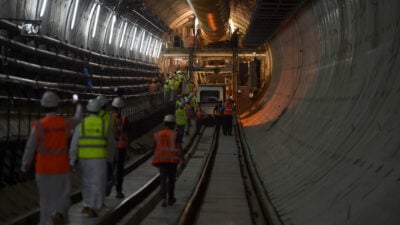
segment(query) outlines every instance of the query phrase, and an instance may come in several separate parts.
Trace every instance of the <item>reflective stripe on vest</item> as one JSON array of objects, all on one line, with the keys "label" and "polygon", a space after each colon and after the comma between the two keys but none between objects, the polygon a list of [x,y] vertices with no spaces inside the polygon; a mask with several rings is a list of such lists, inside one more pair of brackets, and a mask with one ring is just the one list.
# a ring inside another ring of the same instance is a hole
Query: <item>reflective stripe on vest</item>
[{"label": "reflective stripe on vest", "polygon": [[106,158],[108,154],[107,147],[108,124],[104,120],[97,116],[90,116],[85,118],[79,126],[79,131],[78,154],[78,158]]},{"label": "reflective stripe on vest", "polygon": [[55,174],[66,173],[70,171],[68,148],[68,142],[71,135],[72,124],[72,120],[58,115],[50,115],[32,123],[35,130],[37,142],[37,147],[36,164],[35,166],[37,174]]},{"label": "reflective stripe on vest", "polygon": [[165,129],[167,130],[162,130],[154,134],[154,140],[155,144],[154,155],[152,162],[152,165],[156,166],[157,164],[162,163],[174,163],[178,164],[180,161],[180,152],[176,144],[177,133],[176,131]]},{"label": "reflective stripe on vest", "polygon": [[227,115],[232,115],[233,107],[233,103],[228,101],[229,102],[225,102],[224,106],[225,104],[224,113],[222,114]]}]

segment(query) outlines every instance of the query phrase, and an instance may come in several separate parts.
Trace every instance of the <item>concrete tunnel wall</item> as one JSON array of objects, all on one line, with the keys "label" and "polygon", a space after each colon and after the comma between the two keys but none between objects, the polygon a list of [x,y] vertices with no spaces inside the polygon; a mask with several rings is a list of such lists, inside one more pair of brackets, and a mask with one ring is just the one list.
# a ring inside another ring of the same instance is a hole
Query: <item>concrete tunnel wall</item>
[{"label": "concrete tunnel wall", "polygon": [[268,91],[258,102],[261,109],[242,119],[247,142],[258,170],[277,213],[285,225],[396,225],[400,224],[400,73],[400,0],[339,0],[323,1],[307,1],[303,8],[281,29],[268,44],[272,55],[272,69],[271,84]]}]

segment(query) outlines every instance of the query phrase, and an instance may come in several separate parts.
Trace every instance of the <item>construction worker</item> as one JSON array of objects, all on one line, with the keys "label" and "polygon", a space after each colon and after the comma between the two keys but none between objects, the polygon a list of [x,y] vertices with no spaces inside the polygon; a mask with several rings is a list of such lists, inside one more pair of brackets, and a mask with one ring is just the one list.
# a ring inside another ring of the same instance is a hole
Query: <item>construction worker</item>
[{"label": "construction worker", "polygon": [[180,163],[182,155],[182,150],[181,143],[178,142],[177,137],[177,133],[174,129],[176,121],[174,115],[169,114],[164,117],[164,124],[166,128],[160,131],[155,133],[153,137],[154,141],[154,156],[152,161],[152,165],[158,167],[160,175],[160,185],[161,189],[160,193],[162,198],[162,207],[166,207],[168,203],[168,205],[172,205],[176,202],[175,193],[175,181],[177,169],[177,165]]},{"label": "construction worker", "polygon": [[101,105],[98,99],[90,99],[86,107],[89,114],[75,129],[71,142],[70,152],[71,150],[71,165],[75,165],[78,157],[82,178],[82,199],[83,208],[81,212],[88,217],[97,217],[97,211],[101,209],[104,205],[107,177],[107,161],[109,162],[114,158],[115,140],[113,130],[109,127],[109,123],[102,119],[98,114],[101,109]]},{"label": "construction worker", "polygon": [[233,117],[233,113],[235,109],[235,107],[234,102],[232,97],[229,97],[224,103],[222,106],[223,124],[223,135],[227,135],[231,136],[232,134]]},{"label": "construction worker", "polygon": [[186,112],[187,121],[185,130],[186,128],[185,134],[188,135],[190,134],[191,122],[192,118],[194,118],[194,112],[190,104],[188,97],[185,97],[184,102],[184,108]]},{"label": "construction worker", "polygon": [[116,198],[123,198],[125,197],[122,191],[123,182],[124,176],[124,167],[126,158],[129,152],[128,149],[128,143],[129,145],[128,139],[127,128],[128,122],[127,117],[122,115],[121,111],[125,104],[123,99],[120,97],[116,97],[118,98],[114,98],[112,103],[113,111],[114,130],[117,141],[116,160]]},{"label": "construction worker", "polygon": [[155,92],[157,90],[157,86],[155,78],[154,77],[149,85],[149,92]]},{"label": "construction worker", "polygon": [[76,102],[77,106],[74,118],[70,118],[55,114],[59,103],[59,96],[51,91],[46,91],[41,98],[40,103],[46,113],[44,117],[32,123],[32,128],[26,144],[22,160],[21,172],[25,173],[30,169],[36,155],[35,169],[36,175],[36,181],[39,195],[40,217],[40,225],[55,224],[55,225],[64,224],[68,219],[68,212],[70,201],[71,184],[70,175],[71,168],[69,159],[68,142],[72,134],[72,130],[82,117],[81,105]]},{"label": "construction worker", "polygon": [[198,134],[200,133],[200,129],[203,122],[203,115],[202,113],[200,103],[196,108],[196,133]]},{"label": "construction worker", "polygon": [[178,136],[177,139],[179,143],[182,143],[184,134],[184,130],[186,125],[187,119],[186,110],[184,109],[182,104],[180,105],[179,106],[177,110],[176,108],[175,115],[176,119],[177,131]]},{"label": "construction worker", "polygon": [[219,132],[219,130],[220,129],[222,122],[222,102],[220,99],[217,104],[214,108],[213,113],[216,124],[216,127]]}]

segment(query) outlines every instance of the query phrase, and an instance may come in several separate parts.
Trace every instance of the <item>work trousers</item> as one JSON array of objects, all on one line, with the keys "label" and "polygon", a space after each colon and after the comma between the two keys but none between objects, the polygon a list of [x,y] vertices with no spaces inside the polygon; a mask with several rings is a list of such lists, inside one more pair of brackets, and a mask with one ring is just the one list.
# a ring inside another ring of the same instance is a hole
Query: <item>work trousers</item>
[{"label": "work trousers", "polygon": [[223,135],[232,135],[232,126],[233,116],[231,115],[224,115],[223,118]]},{"label": "work trousers", "polygon": [[40,225],[52,225],[53,223],[52,219],[55,213],[61,213],[67,221],[68,219],[68,210],[70,205],[71,183],[70,173],[66,173],[62,174],[36,174],[36,181],[38,189],[39,196],[40,216]]},{"label": "work trousers", "polygon": [[175,188],[175,184],[177,169],[177,164],[175,163],[160,163],[158,165],[160,176],[160,186],[161,190],[160,192],[161,196],[164,200],[168,199],[172,199],[175,198],[174,190]]},{"label": "work trousers", "polygon": [[126,158],[127,150],[126,148],[118,148],[117,154],[117,163],[116,184],[116,191],[118,192],[122,192],[123,181],[124,177],[124,167]]},{"label": "work trousers", "polygon": [[177,141],[178,143],[182,143],[183,142],[183,138],[184,134],[185,125],[177,125]]}]

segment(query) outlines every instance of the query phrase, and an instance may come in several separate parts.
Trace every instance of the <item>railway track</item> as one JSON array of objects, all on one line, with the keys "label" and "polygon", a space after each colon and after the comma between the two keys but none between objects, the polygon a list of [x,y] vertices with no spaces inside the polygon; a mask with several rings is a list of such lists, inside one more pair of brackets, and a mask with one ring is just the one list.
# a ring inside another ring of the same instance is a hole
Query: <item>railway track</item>
[{"label": "railway track", "polygon": [[[93,219],[84,218],[81,214],[78,221],[72,218],[69,224],[89,224],[104,225],[117,224],[121,225],[126,224],[152,224],[151,221],[152,216],[160,217],[167,216],[166,220],[172,224],[201,224],[202,207],[207,196],[207,190],[213,181],[213,177],[218,176],[214,174],[213,169],[219,149],[219,132],[213,127],[203,127],[200,135],[192,136],[184,148],[185,156],[183,161],[178,168],[177,191],[182,196],[177,196],[178,201],[174,206],[175,210],[174,214],[163,215],[162,208],[157,206],[161,199],[159,195],[159,180],[158,173],[147,175],[140,185],[136,186],[134,191],[123,200],[109,208],[97,218]],[[243,185],[245,196],[244,200],[248,213],[249,221],[254,224],[266,224],[273,225],[265,212],[269,208],[261,204],[258,199],[265,200],[265,196],[261,196],[258,192],[262,192],[257,183],[256,179],[250,165],[246,165],[249,158],[245,150],[246,146],[239,128],[235,128],[235,134],[234,145],[237,146],[237,165],[240,176],[239,182]],[[153,153],[149,152],[129,164],[126,168],[127,177],[128,175],[142,169],[150,159]],[[38,222],[38,209],[34,209],[32,213],[11,224],[34,224]],[[77,204],[81,199],[80,193],[74,193],[70,198]],[[180,191],[180,187],[183,182],[185,186]],[[135,179],[140,179],[135,174]],[[143,170],[149,170],[149,168],[143,168]],[[70,212],[75,210],[71,208]]]}]

